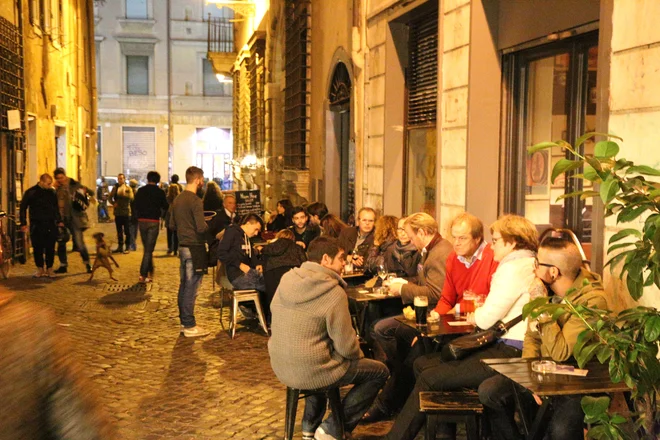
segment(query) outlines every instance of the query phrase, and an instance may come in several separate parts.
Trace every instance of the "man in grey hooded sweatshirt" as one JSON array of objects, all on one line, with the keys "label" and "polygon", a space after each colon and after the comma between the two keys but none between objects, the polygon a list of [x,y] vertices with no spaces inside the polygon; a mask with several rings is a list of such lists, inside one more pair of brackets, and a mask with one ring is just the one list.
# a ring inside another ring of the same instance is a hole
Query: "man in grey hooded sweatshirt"
[{"label": "man in grey hooded sweatshirt", "polygon": [[[286,273],[282,278],[271,304],[272,322],[271,326],[272,334],[268,344],[272,367],[279,380],[289,387],[308,390],[349,385],[354,385],[344,399],[345,431],[351,433],[373,401],[389,375],[388,369],[383,363],[365,358],[360,348],[357,336],[352,326],[347,296],[344,290],[346,285],[340,275],[345,262],[345,251],[340,248],[336,239],[329,237],[319,237],[311,242],[308,249],[308,261]],[[322,422],[326,406],[325,396],[311,396],[306,398],[302,427],[304,439],[330,440],[339,438],[339,429],[333,417]]]}]

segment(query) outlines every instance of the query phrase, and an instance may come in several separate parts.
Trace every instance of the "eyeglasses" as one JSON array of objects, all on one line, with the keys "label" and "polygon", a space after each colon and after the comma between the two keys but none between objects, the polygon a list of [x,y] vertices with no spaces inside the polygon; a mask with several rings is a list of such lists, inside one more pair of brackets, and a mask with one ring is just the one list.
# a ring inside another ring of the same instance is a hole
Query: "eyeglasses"
[{"label": "eyeglasses", "polygon": [[542,263],[537,260],[539,259],[535,259],[535,268],[537,268],[540,266],[551,268],[553,267],[557,269],[558,274],[561,276],[561,272],[559,268],[554,265],[546,263]]}]

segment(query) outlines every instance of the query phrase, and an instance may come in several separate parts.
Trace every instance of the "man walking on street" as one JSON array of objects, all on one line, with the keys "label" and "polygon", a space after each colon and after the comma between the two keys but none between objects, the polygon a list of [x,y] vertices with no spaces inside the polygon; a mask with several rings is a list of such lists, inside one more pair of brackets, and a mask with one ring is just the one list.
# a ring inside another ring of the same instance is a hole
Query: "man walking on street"
[{"label": "man walking on street", "polygon": [[[117,185],[114,186],[110,196],[110,201],[113,205],[117,233],[118,247],[112,253],[129,253],[132,242],[132,238],[129,228],[129,221],[131,214],[131,203],[134,198],[133,189],[127,185],[124,174],[119,173],[117,177]],[[124,249],[124,243],[126,247]]]},{"label": "man walking on street", "polygon": [[[92,269],[89,263],[89,254],[83,238],[83,233],[88,227],[89,220],[86,212],[89,202],[87,197],[95,193],[72,178],[67,177],[65,170],[62,168],[57,168],[54,172],[54,176],[57,186],[56,191],[59,211],[64,225],[69,231],[73,241],[74,247],[80,254],[84,264],[85,264],[87,273],[91,273]],[[68,263],[66,249],[67,241],[58,241],[57,253],[60,261],[60,266],[54,273],[67,273],[68,269]]]},{"label": "man walking on street", "polygon": [[[134,206],[134,197],[130,204],[131,210],[131,214],[129,217],[129,229],[131,240],[130,251],[136,251],[137,249],[136,245],[138,230],[138,223],[137,219],[135,215]],[[130,179],[129,185],[133,192],[133,194],[136,194],[138,189],[138,181],[135,179]]]},{"label": "man walking on street", "polygon": [[159,233],[160,220],[169,207],[165,194],[158,186],[160,179],[160,174],[155,171],[150,171],[147,175],[147,185],[139,189],[135,197],[134,203],[135,215],[138,221],[138,227],[144,250],[143,256],[140,268],[140,272],[139,283],[151,282],[153,275],[153,253]]},{"label": "man walking on street", "polygon": [[170,228],[176,231],[179,243],[180,273],[180,284],[178,294],[178,301],[179,315],[183,334],[187,337],[196,337],[208,335],[210,332],[196,325],[194,310],[198,289],[208,262],[205,234],[207,227],[204,216],[202,200],[196,194],[198,189],[204,185],[204,175],[203,170],[197,167],[191,166],[186,171],[186,186],[184,191],[174,200],[171,211]]},{"label": "man walking on street", "polygon": [[[43,276],[54,277],[54,272],[52,268],[54,262],[55,246],[57,235],[57,224],[61,222],[60,213],[58,207],[57,197],[52,187],[53,179],[49,174],[43,174],[37,184],[24,193],[20,207],[20,214],[21,230],[27,233],[26,213],[29,209],[30,227],[30,236],[34,251],[34,258],[37,270],[33,277],[37,278]],[[45,255],[45,269],[44,266],[44,253]]]}]

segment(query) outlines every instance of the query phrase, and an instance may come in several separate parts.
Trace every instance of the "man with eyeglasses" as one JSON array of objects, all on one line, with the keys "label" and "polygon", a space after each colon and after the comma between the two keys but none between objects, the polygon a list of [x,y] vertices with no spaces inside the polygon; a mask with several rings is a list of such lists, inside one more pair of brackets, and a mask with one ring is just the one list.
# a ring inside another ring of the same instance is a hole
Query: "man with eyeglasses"
[{"label": "man with eyeglasses", "polygon": [[[536,263],[536,275],[548,287],[548,291],[554,294],[551,301],[555,303],[562,303],[570,291],[571,304],[607,310],[607,303],[600,277],[584,268],[581,255],[576,245],[572,242],[563,238],[549,237],[544,239],[539,248]],[[544,316],[535,321],[530,321],[524,338],[522,358],[549,357],[558,362],[563,362],[571,358],[579,334],[586,328],[586,324],[580,319],[572,315],[564,315],[555,321],[550,316]],[[496,375],[482,382],[479,388],[479,396],[482,403],[486,408],[486,415],[491,427],[491,433],[495,440],[509,440],[522,439],[514,421],[514,383],[502,375]],[[584,416],[580,404],[580,396],[561,396],[553,399],[554,416],[551,421],[547,437],[551,440],[583,440],[583,422]],[[540,399],[519,387],[518,392],[522,399],[523,408],[533,408],[535,400],[540,405]]]}]

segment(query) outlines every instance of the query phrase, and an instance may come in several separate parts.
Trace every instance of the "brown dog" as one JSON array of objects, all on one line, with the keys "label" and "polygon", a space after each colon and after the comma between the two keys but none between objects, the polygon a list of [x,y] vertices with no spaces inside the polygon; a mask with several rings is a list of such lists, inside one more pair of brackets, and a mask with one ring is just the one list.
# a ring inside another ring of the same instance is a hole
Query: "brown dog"
[{"label": "brown dog", "polygon": [[96,242],[96,257],[92,268],[92,272],[88,281],[92,281],[95,271],[100,267],[105,267],[108,271],[111,279],[117,281],[117,279],[112,276],[113,270],[110,261],[111,259],[118,269],[119,265],[113,257],[109,247],[104,240],[104,235],[102,232],[98,232],[92,235]]}]

